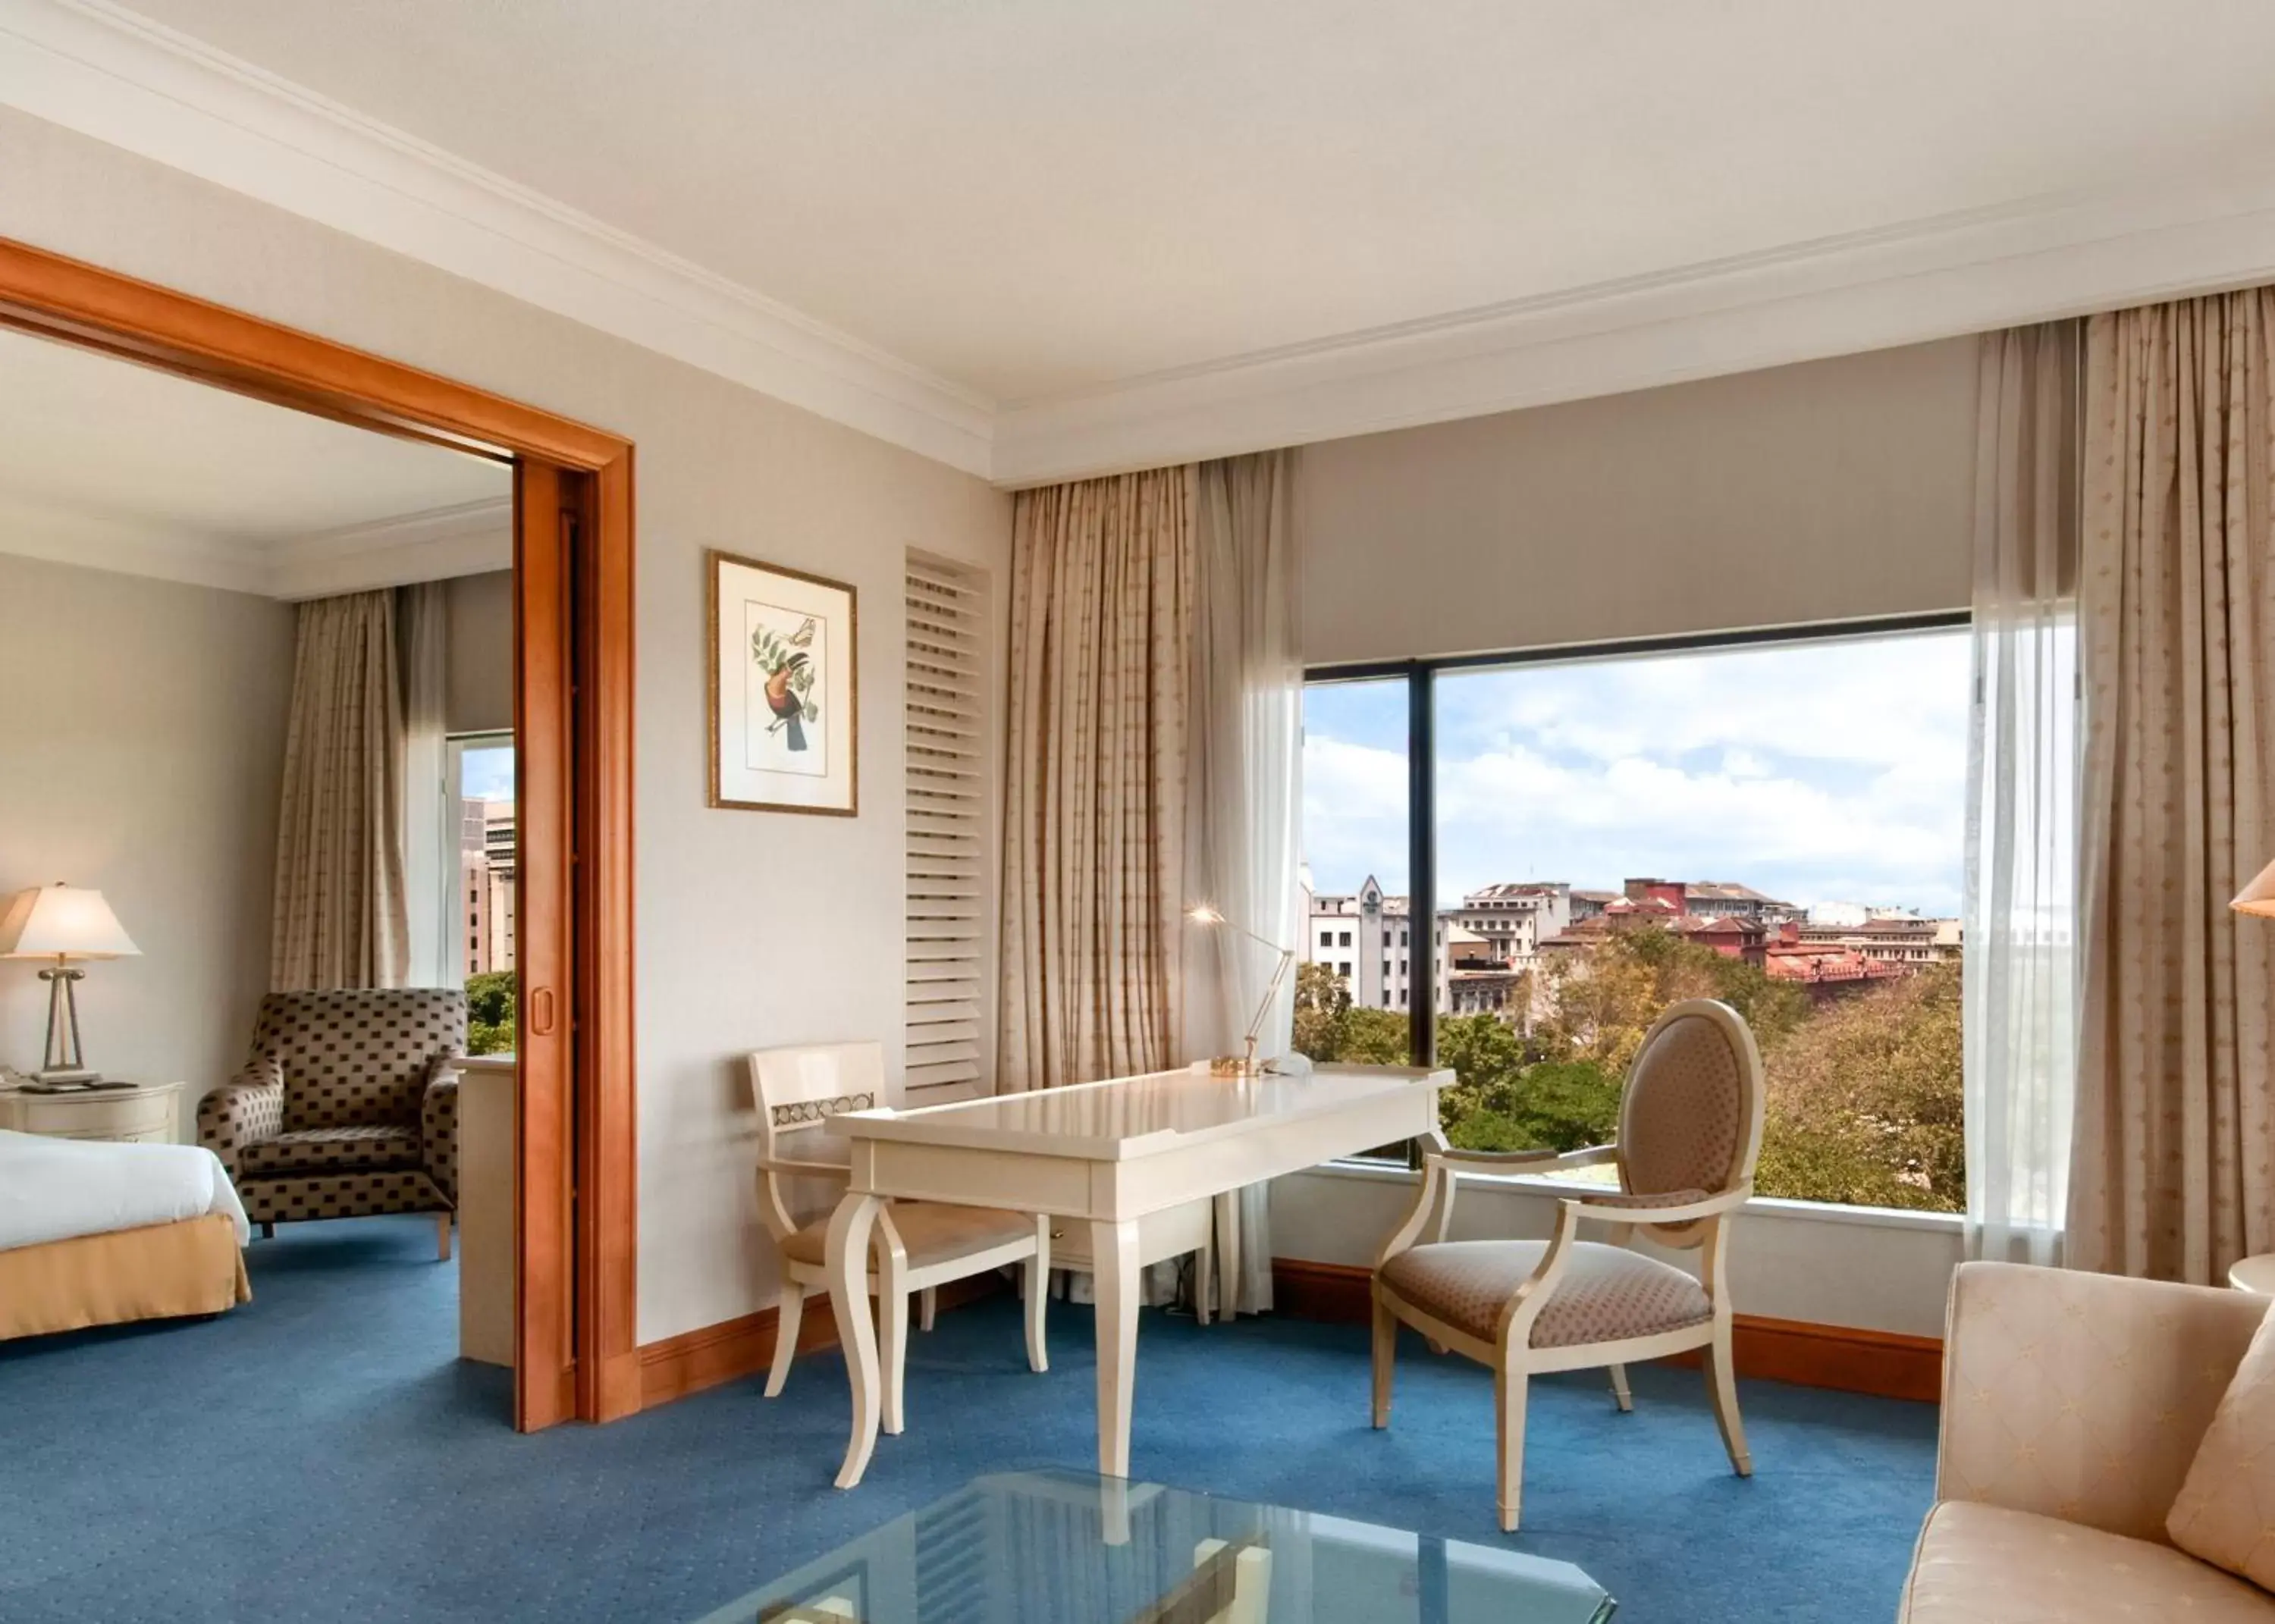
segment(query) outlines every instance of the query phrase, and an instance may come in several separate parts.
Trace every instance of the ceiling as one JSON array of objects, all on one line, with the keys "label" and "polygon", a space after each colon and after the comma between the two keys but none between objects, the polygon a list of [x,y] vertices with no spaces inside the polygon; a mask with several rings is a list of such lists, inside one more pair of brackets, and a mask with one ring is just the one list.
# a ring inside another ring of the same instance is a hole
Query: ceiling
[{"label": "ceiling", "polygon": [[[117,88],[59,74],[6,94],[18,104],[260,193],[238,144],[255,128],[304,157],[310,119],[325,118],[329,185],[283,178],[297,155],[271,153],[274,198],[378,238],[339,184],[344,136],[382,147],[398,207],[405,155],[430,162],[436,212],[465,218],[465,188],[488,187],[493,238],[577,230],[596,281],[674,276],[683,305],[774,350],[740,362],[618,305],[656,347],[765,372],[801,403],[1004,480],[1439,418],[1949,332],[2275,268],[2275,8],[2260,0],[1916,0],[1903,6],[1829,7],[1818,0],[1612,0],[1591,6],[1452,0],[1423,8],[1338,0],[930,3],[926,0],[555,0],[544,5],[432,0],[315,8],[300,0],[136,0],[155,33],[90,0],[0,0],[0,28],[125,79],[162,47],[170,119],[206,101],[231,125],[202,142],[94,108]],[[601,292],[561,289],[557,264],[518,291],[592,321]],[[495,279],[496,244],[453,265]],[[1724,330],[1740,306],[1782,325]],[[1612,331],[1654,338],[1648,355],[1606,344]],[[91,17],[129,41],[92,44]],[[1848,297],[1832,324],[1809,301]],[[187,84],[185,59],[228,93]]]},{"label": "ceiling", "polygon": [[0,550],[288,596],[349,588],[341,583],[382,555],[490,534],[510,544],[510,471],[487,459],[346,426],[100,354],[0,328]]}]

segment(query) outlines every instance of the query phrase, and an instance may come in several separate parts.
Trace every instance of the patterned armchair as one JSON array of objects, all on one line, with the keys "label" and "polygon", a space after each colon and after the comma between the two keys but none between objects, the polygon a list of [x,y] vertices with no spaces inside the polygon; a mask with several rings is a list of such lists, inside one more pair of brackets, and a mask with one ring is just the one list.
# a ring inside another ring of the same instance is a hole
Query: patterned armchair
[{"label": "patterned armchair", "polygon": [[457,1062],[464,1054],[468,1015],[464,993],[452,989],[359,989],[278,993],[264,996],[248,1061],[236,1078],[204,1096],[198,1111],[199,1140],[226,1166],[250,1218],[269,1236],[277,1221],[427,1212],[437,1214],[439,1256],[447,1260],[457,1190]]},{"label": "patterned armchair", "polygon": [[[1703,1348],[1710,1397],[1733,1469],[1742,1477],[1752,1472],[1735,1393],[1726,1256],[1728,1221],[1749,1197],[1764,1124],[1763,1069],[1744,1020],[1722,1003],[1694,999],[1669,1005],[1646,1035],[1625,1080],[1617,1143],[1570,1152],[1430,1150],[1415,1205],[1380,1253],[1373,1276],[1373,1426],[1387,1426],[1397,1325],[1402,1322],[1493,1369],[1499,1418],[1498,1506],[1503,1530],[1518,1527],[1527,1385],[1531,1373],[1607,1367],[1619,1410],[1633,1408],[1625,1364]],[[1460,1173],[1555,1172],[1609,1163],[1618,1169],[1620,1188],[1562,1199],[1552,1239],[1445,1242]],[[1659,1245],[1702,1252],[1696,1274],[1627,1248],[1637,1229]],[[1611,1227],[1611,1242],[1579,1240],[1583,1220]],[[1434,1240],[1417,1245],[1435,1213]]]}]

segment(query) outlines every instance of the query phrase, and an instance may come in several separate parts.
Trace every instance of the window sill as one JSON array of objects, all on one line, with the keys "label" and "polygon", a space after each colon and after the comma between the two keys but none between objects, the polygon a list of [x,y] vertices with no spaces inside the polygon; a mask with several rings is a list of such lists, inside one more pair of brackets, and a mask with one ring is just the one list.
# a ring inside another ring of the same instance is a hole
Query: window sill
[{"label": "window sill", "polygon": [[[1746,1217],[1932,1232],[1957,1235],[1963,1231],[1965,1218],[1960,1213],[1843,1205],[1756,1196],[1742,1209]],[[1463,1183],[1500,1186],[1520,1193],[1554,1198],[1604,1192],[1602,1186],[1532,1175],[1465,1172],[1462,1175]],[[1341,1159],[1293,1176],[1313,1176],[1411,1185],[1419,1176],[1410,1169],[1383,1162]]]}]

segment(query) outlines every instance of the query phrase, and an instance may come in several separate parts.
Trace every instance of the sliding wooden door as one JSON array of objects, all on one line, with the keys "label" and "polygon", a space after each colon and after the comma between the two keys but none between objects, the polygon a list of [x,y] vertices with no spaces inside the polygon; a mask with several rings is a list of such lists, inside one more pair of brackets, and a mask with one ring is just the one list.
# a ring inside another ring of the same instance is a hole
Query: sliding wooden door
[{"label": "sliding wooden door", "polygon": [[621,437],[335,343],[0,238],[0,323],[360,427],[510,461],[515,468],[518,796],[521,1090],[517,1177],[516,1425],[526,1431],[572,1416],[606,1421],[638,1409],[632,950],[632,446]]}]

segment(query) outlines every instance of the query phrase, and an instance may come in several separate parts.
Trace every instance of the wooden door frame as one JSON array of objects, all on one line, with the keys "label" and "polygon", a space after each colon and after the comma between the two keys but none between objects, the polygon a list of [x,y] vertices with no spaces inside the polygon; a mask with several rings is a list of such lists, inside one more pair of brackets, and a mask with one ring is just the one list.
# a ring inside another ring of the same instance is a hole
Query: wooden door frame
[{"label": "wooden door frame", "polygon": [[[549,983],[522,986],[522,1029],[533,1031],[532,1008],[548,1009],[553,1042],[534,1041],[520,1069],[517,1183],[516,1426],[526,1431],[570,1417],[608,1421],[639,1409],[632,893],[633,445],[625,439],[468,386],[133,278],[0,237],[0,323],[366,428],[488,455],[515,466],[517,742],[543,739],[539,754],[556,746],[558,804],[529,803],[545,838],[520,845],[521,891],[559,899],[539,953]],[[545,653],[549,667],[534,667],[524,649]]]}]

